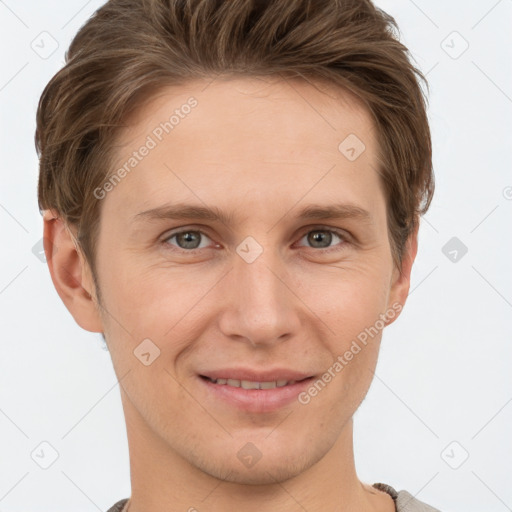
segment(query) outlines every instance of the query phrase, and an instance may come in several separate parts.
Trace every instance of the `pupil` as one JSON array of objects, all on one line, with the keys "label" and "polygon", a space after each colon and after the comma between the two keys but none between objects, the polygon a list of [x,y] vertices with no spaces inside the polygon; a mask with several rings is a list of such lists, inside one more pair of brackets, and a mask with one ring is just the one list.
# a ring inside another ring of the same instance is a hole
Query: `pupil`
[{"label": "pupil", "polygon": [[[321,247],[327,247],[331,244],[332,234],[324,231],[312,231],[308,237],[308,241],[315,247],[319,247],[316,242],[320,242],[320,248]],[[322,244],[321,246],[322,242],[326,242],[323,246]]]},{"label": "pupil", "polygon": [[194,232],[186,232],[178,235],[177,238],[178,244],[183,248],[187,248],[192,249],[197,248],[199,239],[198,233]]}]

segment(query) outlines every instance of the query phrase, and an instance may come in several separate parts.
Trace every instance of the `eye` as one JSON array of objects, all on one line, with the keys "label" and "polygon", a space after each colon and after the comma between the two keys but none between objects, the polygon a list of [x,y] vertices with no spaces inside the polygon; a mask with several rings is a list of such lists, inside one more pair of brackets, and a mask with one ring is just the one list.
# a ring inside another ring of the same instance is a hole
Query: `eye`
[{"label": "eye", "polygon": [[[321,227],[309,231],[301,238],[298,245],[303,246],[309,246],[309,248],[326,250],[335,249],[341,249],[348,241],[348,236],[340,231],[329,228]],[[203,231],[195,229],[189,229],[173,233],[165,237],[162,241],[163,245],[174,247],[178,250],[189,252],[202,249],[207,248],[212,241]],[[305,240],[305,243],[299,243]]]},{"label": "eye", "polygon": [[[316,249],[329,249],[333,248],[337,245],[343,246],[347,241],[347,237],[342,233],[332,229],[322,228],[319,228],[311,230],[302,237],[301,240],[305,239],[307,244],[311,244],[309,246]],[[337,240],[343,243],[339,244],[339,243],[332,246],[331,243]]]},{"label": "eye", "polygon": [[[185,250],[185,251],[205,248],[209,245],[205,241],[211,241],[207,235],[201,231],[197,230],[187,230],[178,232],[166,237],[163,241],[164,244],[171,245],[176,245],[178,249]],[[175,238],[175,244],[170,242]]]}]

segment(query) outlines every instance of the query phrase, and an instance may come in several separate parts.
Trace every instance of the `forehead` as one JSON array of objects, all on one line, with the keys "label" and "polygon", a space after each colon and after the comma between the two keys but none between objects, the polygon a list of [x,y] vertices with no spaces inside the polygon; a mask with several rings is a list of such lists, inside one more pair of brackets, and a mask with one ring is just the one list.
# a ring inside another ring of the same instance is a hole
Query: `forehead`
[{"label": "forehead", "polygon": [[[375,193],[379,192],[377,146],[372,118],[362,102],[352,93],[322,82],[309,83],[305,80],[246,78],[218,78],[212,81],[199,81],[163,89],[145,102],[127,122],[128,127],[121,133],[116,148],[115,170],[124,167],[128,171],[110,195],[109,202],[120,208],[141,208],[167,201],[178,195],[200,198],[206,202],[213,198],[218,202],[243,194],[255,200],[297,200],[307,192],[313,201],[315,195],[356,201],[358,195],[366,196],[367,207],[372,205],[368,197],[368,185],[372,184]],[[150,147],[143,157],[132,155],[145,146]],[[129,195],[131,200],[119,202],[119,196]]]}]

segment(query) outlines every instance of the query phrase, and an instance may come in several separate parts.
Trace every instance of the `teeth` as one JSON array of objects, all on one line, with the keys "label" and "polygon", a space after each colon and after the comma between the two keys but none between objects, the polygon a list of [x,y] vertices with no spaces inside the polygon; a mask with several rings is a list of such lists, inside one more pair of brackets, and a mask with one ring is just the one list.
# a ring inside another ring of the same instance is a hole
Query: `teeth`
[{"label": "teeth", "polygon": [[279,380],[275,381],[270,381],[260,382],[243,380],[231,379],[208,379],[212,382],[221,385],[227,385],[240,388],[247,389],[273,389],[277,387],[285,387],[283,386],[294,384],[296,381]]},{"label": "teeth", "polygon": [[243,389],[259,389],[260,384],[259,382],[255,382],[243,380],[239,382],[241,383],[240,384]]}]

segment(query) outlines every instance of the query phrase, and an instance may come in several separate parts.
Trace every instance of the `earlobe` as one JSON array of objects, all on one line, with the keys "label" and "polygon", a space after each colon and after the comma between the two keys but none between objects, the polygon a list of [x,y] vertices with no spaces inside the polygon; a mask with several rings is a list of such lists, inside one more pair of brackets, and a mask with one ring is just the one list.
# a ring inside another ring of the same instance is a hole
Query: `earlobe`
[{"label": "earlobe", "polygon": [[44,223],[44,233],[43,238],[45,254],[52,280],[57,292],[77,323],[86,330],[93,332],[103,332],[103,328],[100,315],[96,305],[94,285],[88,265],[77,247],[70,231],[61,218],[52,211],[46,210],[43,215]]},{"label": "earlobe", "polygon": [[[393,275],[389,297],[388,308],[401,311],[405,305],[409,293],[412,268],[417,253],[418,245],[418,239],[419,219],[417,226],[408,238],[403,255],[401,269],[395,267],[393,271]],[[395,315],[387,321],[386,325],[393,323],[399,315]]]}]

